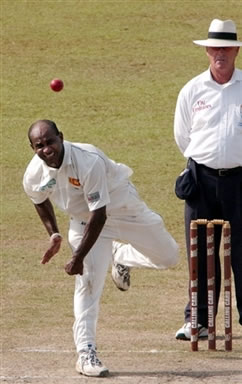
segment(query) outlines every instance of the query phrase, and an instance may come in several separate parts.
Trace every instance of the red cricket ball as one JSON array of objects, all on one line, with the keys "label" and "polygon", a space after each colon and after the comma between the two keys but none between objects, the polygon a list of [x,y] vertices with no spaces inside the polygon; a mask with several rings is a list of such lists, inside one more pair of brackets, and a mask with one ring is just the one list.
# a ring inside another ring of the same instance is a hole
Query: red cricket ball
[{"label": "red cricket ball", "polygon": [[51,81],[50,86],[53,91],[58,92],[62,90],[64,86],[64,84],[62,80],[57,78],[56,78]]}]

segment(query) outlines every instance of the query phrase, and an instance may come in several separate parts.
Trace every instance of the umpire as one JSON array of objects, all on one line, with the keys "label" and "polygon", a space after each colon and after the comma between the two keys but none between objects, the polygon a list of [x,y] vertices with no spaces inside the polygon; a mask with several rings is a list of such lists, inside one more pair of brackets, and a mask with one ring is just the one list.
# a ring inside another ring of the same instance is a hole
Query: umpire
[{"label": "umpire", "polygon": [[[209,69],[188,82],[179,93],[175,114],[174,129],[175,139],[178,146],[186,159],[190,158],[195,167],[198,186],[198,192],[196,196],[185,201],[185,222],[186,240],[188,259],[190,246],[189,229],[191,220],[200,218],[213,219],[222,219],[230,221],[231,227],[232,266],[234,277],[239,322],[242,326],[242,71],[235,68],[235,61],[242,43],[237,38],[235,23],[231,20],[224,21],[216,19],[210,23],[207,39],[194,41],[195,44],[205,47],[210,65]],[[199,337],[207,337],[208,316],[207,303],[206,250],[205,227],[199,226],[199,241],[198,260],[199,264],[198,309]],[[219,300],[221,281],[221,270],[219,254],[221,235],[221,227],[217,226],[215,230],[216,301],[216,314]],[[190,305],[190,299],[185,309],[185,324],[176,333],[176,339],[190,339],[191,332]]]}]

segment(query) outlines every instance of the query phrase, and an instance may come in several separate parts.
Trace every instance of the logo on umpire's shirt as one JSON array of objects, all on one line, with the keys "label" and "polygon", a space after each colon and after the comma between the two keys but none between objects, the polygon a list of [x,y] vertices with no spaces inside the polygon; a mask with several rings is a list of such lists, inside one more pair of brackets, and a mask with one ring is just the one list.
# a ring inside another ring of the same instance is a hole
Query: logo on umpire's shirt
[{"label": "logo on umpire's shirt", "polygon": [[193,105],[192,109],[193,113],[196,113],[201,111],[208,110],[212,108],[212,105],[208,103],[207,102],[205,99],[199,99],[201,100],[197,100],[195,104]]},{"label": "logo on umpire's shirt", "polygon": [[91,193],[87,195],[88,201],[88,202],[92,203],[97,201],[100,200],[100,196],[99,192],[93,192],[95,193]]}]

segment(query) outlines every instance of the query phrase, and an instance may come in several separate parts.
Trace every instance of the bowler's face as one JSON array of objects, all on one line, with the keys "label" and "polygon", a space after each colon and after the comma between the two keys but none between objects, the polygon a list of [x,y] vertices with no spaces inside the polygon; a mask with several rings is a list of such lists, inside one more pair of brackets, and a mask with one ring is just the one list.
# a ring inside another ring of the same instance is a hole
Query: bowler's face
[{"label": "bowler's face", "polygon": [[62,163],[64,155],[63,136],[61,132],[57,136],[55,133],[47,124],[41,124],[34,127],[31,133],[31,145],[36,154],[50,167],[55,168],[59,168]]},{"label": "bowler's face", "polygon": [[239,51],[239,47],[207,47],[206,49],[207,55],[209,59],[211,68],[213,71],[213,69],[217,71],[232,71],[234,68],[236,56],[237,56]]}]

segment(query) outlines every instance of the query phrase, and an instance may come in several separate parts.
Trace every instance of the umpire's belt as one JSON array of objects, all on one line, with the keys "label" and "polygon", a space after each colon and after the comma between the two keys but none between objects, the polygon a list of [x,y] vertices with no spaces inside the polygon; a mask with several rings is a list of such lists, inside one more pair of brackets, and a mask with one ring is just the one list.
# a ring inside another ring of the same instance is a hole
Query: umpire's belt
[{"label": "umpire's belt", "polygon": [[225,168],[217,169],[210,168],[202,164],[197,164],[198,166],[203,168],[209,174],[216,176],[223,177],[241,173],[242,175],[242,167],[229,168]]}]

